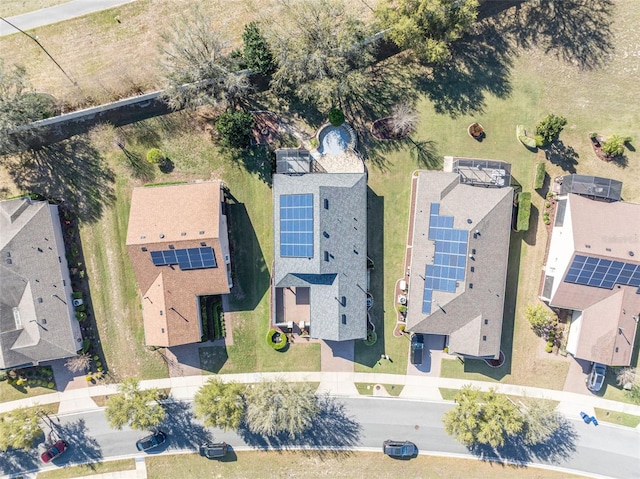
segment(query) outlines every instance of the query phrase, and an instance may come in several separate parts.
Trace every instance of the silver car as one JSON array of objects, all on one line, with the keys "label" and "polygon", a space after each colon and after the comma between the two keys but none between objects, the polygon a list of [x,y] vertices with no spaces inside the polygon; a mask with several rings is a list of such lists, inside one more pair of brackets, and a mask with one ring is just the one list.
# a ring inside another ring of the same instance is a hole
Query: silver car
[{"label": "silver car", "polygon": [[600,363],[594,362],[590,373],[586,381],[587,387],[590,391],[594,392],[598,392],[603,386],[606,374],[606,366]]}]

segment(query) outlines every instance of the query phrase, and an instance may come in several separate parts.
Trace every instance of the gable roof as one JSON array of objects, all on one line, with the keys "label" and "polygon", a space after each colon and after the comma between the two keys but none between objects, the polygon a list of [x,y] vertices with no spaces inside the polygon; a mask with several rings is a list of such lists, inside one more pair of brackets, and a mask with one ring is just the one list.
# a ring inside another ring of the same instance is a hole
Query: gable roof
[{"label": "gable roof", "polygon": [[[227,244],[227,239],[218,237],[221,233],[226,235],[226,221],[221,210],[221,181],[213,181],[190,184],[133,188],[127,240],[127,247],[141,295],[146,345],[173,346],[201,341],[201,317],[198,296],[229,293],[229,285],[222,244]],[[207,247],[213,249],[217,267],[203,269],[183,270],[177,265],[155,266],[151,258],[151,252]]]},{"label": "gable roof", "polygon": [[626,263],[640,266],[640,205],[621,201],[608,203],[569,193],[566,197],[565,220],[553,229],[550,250],[555,253],[547,259],[546,276],[553,279],[552,286],[548,288],[549,304],[555,307],[583,311],[575,357],[614,366],[625,366],[630,364],[638,323],[632,317],[640,313],[640,288],[616,283],[611,289],[566,282],[567,272],[577,255]]},{"label": "gable roof", "polygon": [[[276,174],[273,179],[274,237],[275,250],[274,254],[273,283],[275,288],[301,286],[310,287],[311,337],[339,341],[366,337],[366,269],[367,247],[367,208],[366,173],[313,173],[299,176]],[[280,206],[280,196],[291,194],[313,194],[313,257],[286,257],[281,255]]]},{"label": "gable roof", "polygon": [[34,201],[28,198],[0,201],[0,370],[28,364],[74,356],[81,345],[81,339],[71,302],[71,286],[57,207],[44,201]]},{"label": "gable roof", "polygon": [[[407,329],[413,332],[448,335],[450,351],[461,354],[479,357],[499,357],[508,258],[513,191],[511,187],[497,188],[487,188],[462,184],[457,173],[422,171],[418,174],[411,259],[411,273],[408,292]],[[431,313],[423,313],[424,289],[427,265],[434,265],[435,241],[429,240],[430,214],[431,204],[439,204],[439,215],[453,217],[453,229],[468,231],[468,237],[465,255],[464,279],[459,279],[453,293],[433,289]]]}]

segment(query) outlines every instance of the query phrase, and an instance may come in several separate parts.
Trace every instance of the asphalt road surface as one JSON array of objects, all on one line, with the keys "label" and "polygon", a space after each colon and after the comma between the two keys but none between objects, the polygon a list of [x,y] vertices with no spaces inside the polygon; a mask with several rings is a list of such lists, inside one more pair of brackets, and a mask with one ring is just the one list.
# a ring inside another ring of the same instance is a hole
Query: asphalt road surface
[{"label": "asphalt road surface", "polygon": [[[576,471],[623,479],[640,478],[640,430],[601,424],[597,426],[586,424],[578,417],[566,420],[561,430],[548,444],[534,448],[527,447],[516,441],[497,451],[481,448],[471,451],[460,445],[444,432],[441,419],[444,412],[453,406],[446,403],[409,401],[393,398],[362,398],[340,399],[327,398],[323,415],[315,422],[309,434],[295,440],[285,437],[265,438],[243,430],[236,433],[204,428],[191,414],[191,404],[186,402],[167,404],[167,421],[160,428],[168,434],[168,442],[151,454],[169,454],[181,450],[196,450],[198,445],[206,440],[225,441],[237,450],[249,449],[311,447],[380,448],[385,439],[409,440],[415,442],[421,452],[459,454],[521,462],[539,463]],[[138,455],[134,442],[147,433],[125,429],[121,431],[111,430],[101,410],[51,418],[53,437],[58,436],[70,442],[70,450],[55,461],[55,465],[101,461],[108,458]],[[40,467],[39,450],[0,452],[0,474],[13,474],[34,471]],[[49,421],[45,420],[45,433],[49,433]]]}]

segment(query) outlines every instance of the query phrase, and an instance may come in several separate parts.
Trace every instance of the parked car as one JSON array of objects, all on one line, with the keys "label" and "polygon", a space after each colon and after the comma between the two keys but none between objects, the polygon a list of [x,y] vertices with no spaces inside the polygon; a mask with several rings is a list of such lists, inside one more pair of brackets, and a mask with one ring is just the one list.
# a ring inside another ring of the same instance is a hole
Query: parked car
[{"label": "parked car", "polygon": [[586,381],[588,389],[593,392],[598,392],[603,386],[606,374],[606,365],[599,363],[594,362],[590,373]]},{"label": "parked car", "polygon": [[383,444],[383,452],[388,455],[392,457],[407,458],[412,457],[417,454],[418,451],[416,446],[414,443],[407,441],[402,441],[386,440]]},{"label": "parked car", "polygon": [[72,303],[75,308],[76,307],[81,306],[83,303],[83,299],[76,298],[72,300]]},{"label": "parked car", "polygon": [[139,451],[145,451],[154,448],[163,444],[166,440],[166,435],[163,431],[158,431],[148,436],[144,437],[140,439],[136,442],[136,446]]},{"label": "parked car", "polygon": [[58,440],[56,443],[49,447],[46,451],[41,454],[41,459],[43,463],[48,463],[58,457],[66,451],[69,445],[63,440]]},{"label": "parked car", "polygon": [[421,365],[423,361],[424,342],[424,338],[422,334],[417,334],[413,333],[411,337],[411,355],[410,353],[411,364],[417,365]]},{"label": "parked car", "polygon": [[224,442],[218,443],[205,443],[201,445],[199,449],[200,455],[209,459],[218,458],[224,457],[227,453],[228,449],[228,445]]}]

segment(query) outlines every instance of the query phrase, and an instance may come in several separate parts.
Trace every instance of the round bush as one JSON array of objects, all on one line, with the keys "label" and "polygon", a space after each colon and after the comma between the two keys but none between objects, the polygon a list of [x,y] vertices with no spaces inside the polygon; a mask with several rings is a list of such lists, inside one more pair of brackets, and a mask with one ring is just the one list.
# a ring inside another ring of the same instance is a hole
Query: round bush
[{"label": "round bush", "polygon": [[328,116],[329,122],[334,126],[339,126],[343,124],[345,119],[344,114],[341,110],[336,108],[333,108],[329,111]]},{"label": "round bush", "polygon": [[374,345],[377,341],[377,334],[375,331],[371,330],[367,330],[367,336],[365,340],[363,340],[365,345],[370,346]]},{"label": "round bush", "polygon": [[286,335],[274,329],[270,329],[267,335],[267,341],[270,346],[275,350],[280,350],[284,348],[287,344],[288,340]]},{"label": "round bush", "polygon": [[160,149],[156,148],[153,148],[147,151],[147,161],[150,163],[155,164],[159,164],[164,162],[165,158],[165,156]]},{"label": "round bush", "polygon": [[50,389],[54,389],[55,385],[55,383],[51,381],[52,382],[48,382],[47,387]]}]

